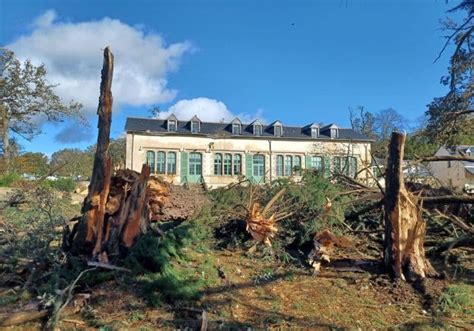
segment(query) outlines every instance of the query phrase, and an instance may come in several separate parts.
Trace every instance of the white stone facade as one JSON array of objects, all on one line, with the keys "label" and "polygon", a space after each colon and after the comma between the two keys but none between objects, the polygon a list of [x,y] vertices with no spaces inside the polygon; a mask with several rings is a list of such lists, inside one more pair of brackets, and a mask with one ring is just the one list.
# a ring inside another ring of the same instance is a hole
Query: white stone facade
[{"label": "white stone facade", "polygon": [[[189,161],[190,153],[200,153],[202,157],[202,169],[201,178],[210,188],[224,186],[238,181],[241,176],[254,177],[256,182],[269,182],[283,175],[277,171],[277,159],[279,155],[293,157],[293,163],[300,157],[302,170],[311,167],[311,157],[316,156],[321,158],[325,164],[326,173],[334,171],[335,161],[338,157],[344,160],[349,156],[355,160],[357,167],[355,172],[358,179],[362,181],[369,181],[369,174],[364,169],[370,165],[370,141],[359,141],[323,139],[293,139],[282,137],[227,137],[194,135],[160,134],[141,132],[128,132],[126,139],[126,167],[138,171],[147,160],[147,152],[174,152],[176,156],[176,166],[173,174],[156,174],[175,184],[182,184],[186,182],[193,182],[195,178],[189,174]],[[216,154],[222,154],[241,155],[241,167],[239,175],[216,174],[215,167]],[[254,175],[254,155],[264,155],[264,174],[262,178]],[[298,178],[300,171],[294,167],[291,176]],[[156,172],[157,167],[156,158],[154,166]]]}]

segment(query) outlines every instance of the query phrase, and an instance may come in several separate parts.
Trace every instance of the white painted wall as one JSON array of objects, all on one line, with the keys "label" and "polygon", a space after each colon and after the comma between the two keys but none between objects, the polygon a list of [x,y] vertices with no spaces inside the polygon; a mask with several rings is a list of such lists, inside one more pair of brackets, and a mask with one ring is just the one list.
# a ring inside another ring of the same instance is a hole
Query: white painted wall
[{"label": "white painted wall", "polygon": [[[474,185],[474,176],[466,176],[467,173],[464,167],[464,164],[460,161],[451,161],[449,166],[449,161],[440,161],[438,162],[430,162],[430,168],[432,173],[434,177],[438,179],[442,185],[447,186],[452,186],[452,187],[460,190],[464,189],[465,184],[469,184]],[[441,147],[435,154],[435,156],[447,156],[452,155],[445,147]]]},{"label": "white painted wall", "polygon": [[[177,151],[177,173],[173,176],[165,176],[166,179],[176,184],[180,184],[181,171],[180,167],[181,161],[180,152],[200,152],[203,156],[203,175],[207,184],[212,187],[222,186],[237,181],[238,177],[230,176],[214,176],[213,171],[214,153],[242,153],[242,175],[246,173],[245,153],[253,154],[260,153],[265,155],[266,180],[276,179],[276,154],[283,154],[300,155],[302,159],[302,168],[305,169],[305,155],[350,155],[356,157],[358,161],[358,169],[362,169],[370,163],[370,142],[358,142],[354,143],[328,140],[324,141],[320,140],[313,141],[309,140],[287,140],[283,138],[244,138],[210,137],[197,135],[193,136],[163,135],[158,135],[139,133],[127,133],[126,146],[126,167],[139,172],[146,159],[146,152],[150,150]],[[364,171],[357,178],[368,181],[368,173]],[[271,173],[269,170],[271,163]]]}]

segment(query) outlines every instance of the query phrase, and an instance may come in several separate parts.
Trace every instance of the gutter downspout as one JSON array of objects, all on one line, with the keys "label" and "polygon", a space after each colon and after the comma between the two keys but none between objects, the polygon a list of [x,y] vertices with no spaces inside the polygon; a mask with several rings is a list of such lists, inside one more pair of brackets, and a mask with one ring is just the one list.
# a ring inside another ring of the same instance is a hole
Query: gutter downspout
[{"label": "gutter downspout", "polygon": [[271,183],[272,179],[272,150],[271,141],[270,139],[268,140],[269,146],[269,153],[270,157],[269,168],[270,172],[269,173],[269,179]]},{"label": "gutter downspout", "polygon": [[134,162],[133,164],[134,147],[134,135],[135,135],[132,131],[132,142],[131,146],[132,144],[131,149],[131,162],[130,166],[131,170],[133,170],[133,166]]}]

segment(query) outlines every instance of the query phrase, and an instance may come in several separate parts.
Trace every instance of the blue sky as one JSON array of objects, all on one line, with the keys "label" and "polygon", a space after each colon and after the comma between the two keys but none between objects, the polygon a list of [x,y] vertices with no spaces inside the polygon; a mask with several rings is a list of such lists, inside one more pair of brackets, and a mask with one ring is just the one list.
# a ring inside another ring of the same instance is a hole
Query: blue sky
[{"label": "blue sky", "polygon": [[449,51],[437,62],[433,63],[444,41],[439,22],[454,3],[441,0],[409,0],[246,1],[50,1],[0,0],[0,44],[14,49],[19,57],[45,63],[50,69],[50,81],[62,83],[57,93],[67,99],[73,97],[85,104],[84,112],[91,122],[91,127],[84,129],[69,123],[52,124],[42,123],[44,133],[31,142],[21,141],[26,150],[39,151],[49,154],[64,147],[85,147],[96,140],[96,109],[101,58],[100,44],[109,43],[116,56],[115,103],[112,134],[116,136],[122,134],[126,116],[147,116],[151,104],[158,104],[165,113],[169,110],[185,116],[196,112],[201,118],[213,120],[227,119],[236,115],[248,119],[258,116],[268,121],[279,119],[285,124],[301,125],[312,122],[335,123],[344,127],[349,126],[348,108],[363,104],[368,112],[393,107],[411,121],[420,117],[433,97],[444,95],[446,89],[438,81],[447,71]]}]

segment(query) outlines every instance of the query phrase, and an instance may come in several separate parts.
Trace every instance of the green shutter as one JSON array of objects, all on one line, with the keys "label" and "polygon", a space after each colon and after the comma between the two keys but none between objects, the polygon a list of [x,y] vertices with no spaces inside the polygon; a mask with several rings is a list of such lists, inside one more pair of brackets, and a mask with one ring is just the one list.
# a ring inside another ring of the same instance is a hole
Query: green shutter
[{"label": "green shutter", "polygon": [[253,157],[251,154],[247,153],[245,154],[246,166],[246,171],[245,173],[247,178],[252,181],[253,177],[253,171],[252,167],[253,165]]},{"label": "green shutter", "polygon": [[311,157],[310,155],[306,155],[305,158],[305,166],[306,170],[311,170]]},{"label": "green shutter", "polygon": [[181,151],[181,166],[180,170],[181,174],[181,183],[185,183],[187,181],[188,169],[188,153],[183,151],[182,153]]},{"label": "green shutter", "polygon": [[324,161],[324,177],[328,178],[329,176],[330,178],[330,162],[330,157],[329,156],[325,156],[323,157]]}]

